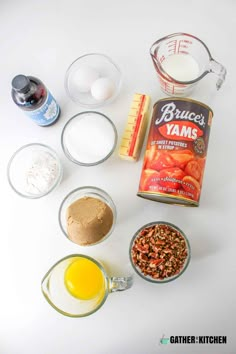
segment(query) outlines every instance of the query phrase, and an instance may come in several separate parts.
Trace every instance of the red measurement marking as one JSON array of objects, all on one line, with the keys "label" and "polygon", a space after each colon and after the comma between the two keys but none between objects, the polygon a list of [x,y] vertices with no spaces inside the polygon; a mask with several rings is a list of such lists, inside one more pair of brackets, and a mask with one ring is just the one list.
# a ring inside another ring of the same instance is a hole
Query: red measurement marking
[{"label": "red measurement marking", "polygon": [[176,87],[173,84],[168,82],[161,79],[160,82],[162,89],[167,92],[173,95],[175,91],[174,87]]},{"label": "red measurement marking", "polygon": [[188,49],[192,44],[192,42],[188,40],[179,40],[178,45],[177,53],[180,53],[182,49],[183,48],[184,48]]},{"label": "red measurement marking", "polygon": [[162,55],[159,60],[161,64],[163,61],[164,59],[165,61],[165,57],[166,56]]},{"label": "red measurement marking", "polygon": [[179,53],[185,54],[189,55],[189,52],[188,51],[180,50]]},{"label": "red measurement marking", "polygon": [[172,40],[168,42],[167,43],[168,48],[169,47],[172,46],[176,46],[176,44],[177,40]]},{"label": "red measurement marking", "polygon": [[137,117],[137,121],[135,127],[132,140],[131,141],[130,147],[128,155],[131,156],[133,155],[134,150],[137,138],[137,137],[139,130],[143,115],[141,113],[144,106],[145,99],[145,95],[142,95],[141,98],[140,106]]},{"label": "red measurement marking", "polygon": [[173,53],[174,54],[176,53],[177,41],[178,40],[173,40],[167,43],[168,51]]}]

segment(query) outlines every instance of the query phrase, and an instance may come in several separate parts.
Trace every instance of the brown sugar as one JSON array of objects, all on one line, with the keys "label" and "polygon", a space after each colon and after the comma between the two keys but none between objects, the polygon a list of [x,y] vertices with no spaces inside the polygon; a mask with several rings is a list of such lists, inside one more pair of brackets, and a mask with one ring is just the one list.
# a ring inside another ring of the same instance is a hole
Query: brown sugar
[{"label": "brown sugar", "polygon": [[105,203],[101,200],[96,198],[90,197],[84,197],[77,200],[70,205],[67,209],[67,213],[66,217],[67,221],[67,230],[69,239],[74,242],[80,245],[91,245],[96,243],[103,239],[107,235],[111,229],[113,222],[113,218],[114,218],[112,210],[109,205]]}]

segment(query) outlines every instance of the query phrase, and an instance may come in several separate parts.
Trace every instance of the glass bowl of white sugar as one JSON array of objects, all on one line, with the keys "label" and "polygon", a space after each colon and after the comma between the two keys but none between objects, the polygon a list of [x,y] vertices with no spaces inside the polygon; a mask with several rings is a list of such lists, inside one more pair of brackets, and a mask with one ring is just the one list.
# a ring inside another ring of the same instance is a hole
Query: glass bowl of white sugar
[{"label": "glass bowl of white sugar", "polygon": [[83,166],[92,166],[100,164],[109,158],[115,150],[117,142],[117,131],[115,125],[108,117],[101,113],[93,111],[85,111],[74,116],[67,122],[62,131],[61,140],[62,148],[68,159],[77,164]]},{"label": "glass bowl of white sugar", "polygon": [[56,152],[50,147],[46,145],[38,143],[32,143],[23,146],[14,153],[10,159],[7,169],[7,174],[9,183],[13,190],[19,195],[26,198],[33,199],[40,198],[52,192],[60,183],[62,178],[63,172],[62,166],[59,158]]}]

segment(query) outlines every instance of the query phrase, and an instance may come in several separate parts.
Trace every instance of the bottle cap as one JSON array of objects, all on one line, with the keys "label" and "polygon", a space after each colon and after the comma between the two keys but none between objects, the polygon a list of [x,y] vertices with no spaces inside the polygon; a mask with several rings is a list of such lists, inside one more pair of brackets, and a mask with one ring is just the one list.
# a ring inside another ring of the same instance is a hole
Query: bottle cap
[{"label": "bottle cap", "polygon": [[23,93],[26,93],[30,88],[30,81],[28,77],[24,75],[18,75],[14,77],[12,81],[12,87],[15,91]]}]

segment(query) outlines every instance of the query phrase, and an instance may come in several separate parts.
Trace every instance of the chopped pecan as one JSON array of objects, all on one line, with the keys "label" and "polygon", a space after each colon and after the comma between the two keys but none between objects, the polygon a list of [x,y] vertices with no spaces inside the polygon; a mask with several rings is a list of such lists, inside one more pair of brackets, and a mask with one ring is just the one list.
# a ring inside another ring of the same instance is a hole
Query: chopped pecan
[{"label": "chopped pecan", "polygon": [[146,228],[145,228],[139,233],[134,241],[131,252],[132,260],[135,266],[137,266],[144,275],[160,280],[177,275],[181,271],[185,264],[188,254],[188,248],[184,237],[180,232],[169,225],[165,224],[157,224]]}]

